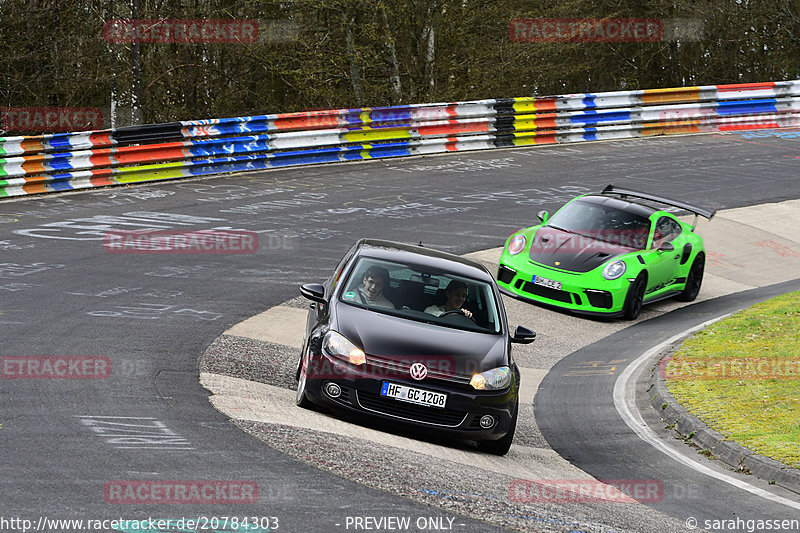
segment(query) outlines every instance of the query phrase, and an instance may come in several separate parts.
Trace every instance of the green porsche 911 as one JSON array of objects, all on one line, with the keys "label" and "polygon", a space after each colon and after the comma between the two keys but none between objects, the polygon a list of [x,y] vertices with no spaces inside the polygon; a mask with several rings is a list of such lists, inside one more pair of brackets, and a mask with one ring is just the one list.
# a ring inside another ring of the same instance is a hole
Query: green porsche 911
[{"label": "green porsche 911", "polygon": [[497,272],[498,284],[502,291],[515,297],[579,313],[608,316],[624,316],[627,320],[637,318],[643,305],[671,297],[690,302],[697,297],[702,283],[705,261],[705,251],[702,238],[694,232],[695,226],[679,220],[675,215],[658,207],[664,205],[685,210],[710,220],[716,211],[693,206],[683,202],[609,185],[601,193],[582,195],[568,202],[551,217],[544,210],[538,213],[541,224],[514,232],[506,241]]}]

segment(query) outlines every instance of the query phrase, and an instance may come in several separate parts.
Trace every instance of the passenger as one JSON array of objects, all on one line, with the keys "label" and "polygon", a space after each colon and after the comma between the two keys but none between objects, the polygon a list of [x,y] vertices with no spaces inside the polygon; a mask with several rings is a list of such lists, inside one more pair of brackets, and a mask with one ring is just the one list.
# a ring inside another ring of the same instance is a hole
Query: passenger
[{"label": "passenger", "polygon": [[466,283],[458,280],[452,280],[448,285],[445,292],[446,298],[446,302],[442,305],[432,305],[425,309],[426,313],[431,314],[435,316],[439,316],[448,311],[460,311],[468,318],[472,318],[472,313],[468,310],[462,307],[468,295],[468,287]]},{"label": "passenger", "polygon": [[363,276],[362,283],[358,288],[357,293],[361,302],[366,305],[384,308],[395,309],[395,305],[391,301],[387,299],[383,293],[384,288],[389,285],[389,273],[387,269],[374,265],[367,269]]}]

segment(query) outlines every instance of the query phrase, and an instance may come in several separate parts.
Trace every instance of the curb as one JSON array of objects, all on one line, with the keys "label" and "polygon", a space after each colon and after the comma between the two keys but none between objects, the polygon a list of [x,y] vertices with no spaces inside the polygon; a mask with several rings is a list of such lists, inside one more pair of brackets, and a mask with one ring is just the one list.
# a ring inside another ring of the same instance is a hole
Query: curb
[{"label": "curb", "polygon": [[662,359],[669,356],[683,343],[684,338],[669,347],[660,355],[659,360],[652,372],[649,382],[648,390],[651,395],[650,402],[658,415],[686,442],[693,444],[717,459],[739,472],[750,474],[774,484],[800,494],[800,469],[789,466],[768,457],[761,455],[726,438],[723,434],[709,427],[701,420],[690,412],[676,400],[667,387],[666,380],[658,372]]}]

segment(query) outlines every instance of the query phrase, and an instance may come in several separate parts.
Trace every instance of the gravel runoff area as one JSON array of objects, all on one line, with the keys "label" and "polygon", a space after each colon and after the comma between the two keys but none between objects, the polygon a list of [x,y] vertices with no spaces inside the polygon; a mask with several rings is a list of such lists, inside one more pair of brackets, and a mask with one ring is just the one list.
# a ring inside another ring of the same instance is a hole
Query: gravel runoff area
[{"label": "gravel runoff area", "polygon": [[[515,347],[515,356],[524,373],[520,416],[513,448],[502,459],[477,452],[471,442],[438,442],[429,436],[402,433],[364,421],[303,410],[294,406],[294,374],[302,333],[278,343],[247,334],[234,334],[236,326],[213,342],[200,359],[201,383],[213,393],[209,400],[243,429],[277,450],[351,480],[464,515],[520,531],[582,531],[589,532],[634,531],[685,532],[685,523],[636,503],[601,503],[561,504],[529,503],[525,493],[514,492],[514,480],[584,480],[592,478],[557,455],[547,444],[536,425],[533,413],[533,394],[549,368],[566,355],[630,325],[625,321],[581,318],[504,298],[510,325],[522,324],[539,332],[535,343]],[[797,261],[782,256],[781,267],[753,279],[751,263],[759,261],[764,242],[795,245],[791,233],[782,232],[781,227],[794,225],[800,201],[737,209],[718,214],[711,225],[699,227],[711,254],[700,299],[709,299],[799,276]],[[268,311],[271,317],[297,315],[308,306],[300,296]],[[646,320],[687,304],[669,300],[645,307],[639,320]],[[500,249],[467,254],[495,270]],[[281,324],[280,338],[287,339],[285,324]],[[255,322],[256,330],[266,324]]]}]

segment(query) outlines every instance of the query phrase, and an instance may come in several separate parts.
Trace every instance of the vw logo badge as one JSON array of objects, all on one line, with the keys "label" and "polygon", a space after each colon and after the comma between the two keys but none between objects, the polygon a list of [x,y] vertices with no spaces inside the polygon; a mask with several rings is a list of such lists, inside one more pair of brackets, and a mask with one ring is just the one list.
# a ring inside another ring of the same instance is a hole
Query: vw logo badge
[{"label": "vw logo badge", "polygon": [[427,370],[426,366],[422,363],[416,362],[411,365],[410,370],[410,374],[413,379],[417,380],[421,380],[425,378],[427,374]]}]

